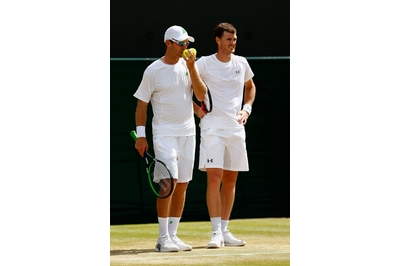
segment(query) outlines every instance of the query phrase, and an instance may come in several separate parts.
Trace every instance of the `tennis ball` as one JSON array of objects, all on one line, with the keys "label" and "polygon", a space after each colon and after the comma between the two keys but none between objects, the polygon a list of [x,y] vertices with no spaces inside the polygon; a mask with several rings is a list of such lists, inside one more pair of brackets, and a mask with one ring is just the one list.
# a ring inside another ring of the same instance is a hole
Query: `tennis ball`
[{"label": "tennis ball", "polygon": [[[183,52],[183,56],[186,58],[188,58],[190,56],[190,52],[189,54],[188,50],[189,49],[185,49]],[[195,48],[190,48],[189,50],[191,50],[191,51],[194,55],[195,57],[197,53],[197,52]]]}]

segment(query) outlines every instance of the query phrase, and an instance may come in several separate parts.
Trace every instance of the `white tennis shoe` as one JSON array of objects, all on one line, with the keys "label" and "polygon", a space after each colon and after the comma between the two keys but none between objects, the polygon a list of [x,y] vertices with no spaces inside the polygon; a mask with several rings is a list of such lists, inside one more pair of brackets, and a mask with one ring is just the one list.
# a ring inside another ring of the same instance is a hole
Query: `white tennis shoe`
[{"label": "white tennis shoe", "polygon": [[192,246],[185,244],[180,238],[179,239],[177,235],[172,235],[174,236],[170,236],[171,239],[173,243],[177,246],[178,246],[179,250],[182,251],[190,251],[192,250]]},{"label": "white tennis shoe", "polygon": [[162,252],[175,252],[179,251],[179,247],[175,244],[174,243],[169,236],[170,235],[164,235],[166,236],[159,237],[156,244],[155,251]]},{"label": "white tennis shoe", "polygon": [[243,246],[247,243],[243,240],[241,240],[236,238],[231,234],[229,230],[228,230],[224,232],[223,233],[224,244],[227,246]]},{"label": "white tennis shoe", "polygon": [[219,231],[214,231],[213,235],[210,242],[208,243],[207,248],[219,248],[224,247],[224,239],[221,232]]}]

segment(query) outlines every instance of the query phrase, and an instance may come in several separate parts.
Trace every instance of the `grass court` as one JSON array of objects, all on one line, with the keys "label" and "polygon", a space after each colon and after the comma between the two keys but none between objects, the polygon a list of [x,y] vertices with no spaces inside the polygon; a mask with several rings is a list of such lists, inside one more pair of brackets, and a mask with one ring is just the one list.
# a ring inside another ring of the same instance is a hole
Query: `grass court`
[{"label": "grass court", "polygon": [[155,252],[154,249],[158,235],[158,224],[144,224],[110,225],[110,266],[125,265],[243,265],[255,265],[290,266],[290,218],[263,218],[261,219],[244,219],[230,220],[228,228],[237,238],[246,240],[246,245],[242,247],[226,247],[218,249],[207,249],[207,244],[210,240],[212,235],[211,221],[193,222],[187,222],[181,221],[178,230],[178,236],[186,243],[193,247],[192,251],[166,252]]}]

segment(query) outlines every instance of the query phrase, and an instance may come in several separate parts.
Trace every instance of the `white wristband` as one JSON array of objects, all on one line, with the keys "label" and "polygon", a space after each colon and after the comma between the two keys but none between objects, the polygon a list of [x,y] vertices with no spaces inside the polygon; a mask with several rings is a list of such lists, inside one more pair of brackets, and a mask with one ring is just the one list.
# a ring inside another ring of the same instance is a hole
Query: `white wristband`
[{"label": "white wristband", "polygon": [[242,110],[247,111],[249,115],[251,114],[252,110],[252,109],[251,105],[247,104],[244,105]]},{"label": "white wristband", "polygon": [[138,138],[141,137],[146,137],[145,128],[145,126],[137,126],[136,129],[137,136]]}]

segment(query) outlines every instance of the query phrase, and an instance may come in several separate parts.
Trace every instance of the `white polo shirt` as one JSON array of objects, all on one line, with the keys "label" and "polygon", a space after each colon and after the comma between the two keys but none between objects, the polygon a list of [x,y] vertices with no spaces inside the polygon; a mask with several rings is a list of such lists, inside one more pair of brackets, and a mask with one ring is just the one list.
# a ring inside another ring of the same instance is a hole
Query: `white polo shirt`
[{"label": "white polo shirt", "polygon": [[186,136],[195,135],[195,125],[193,113],[192,98],[193,92],[191,88],[191,79],[185,63],[181,57],[176,65],[169,65],[162,62],[161,59],[155,61],[145,69],[142,80],[137,90],[133,96],[147,103],[151,102],[153,112],[152,127],[154,137],[161,136]]},{"label": "white polo shirt", "polygon": [[252,78],[254,75],[246,59],[246,58],[232,54],[230,62],[222,62],[218,60],[214,54],[207,56],[203,56],[196,62],[200,77],[203,79],[208,86],[211,95],[213,107],[212,111],[206,115],[201,119],[200,126],[203,129],[211,127],[225,129],[234,129],[243,128],[243,126],[237,122],[238,118],[237,113],[241,110],[243,101],[244,83]]}]

